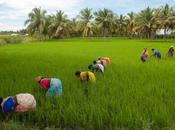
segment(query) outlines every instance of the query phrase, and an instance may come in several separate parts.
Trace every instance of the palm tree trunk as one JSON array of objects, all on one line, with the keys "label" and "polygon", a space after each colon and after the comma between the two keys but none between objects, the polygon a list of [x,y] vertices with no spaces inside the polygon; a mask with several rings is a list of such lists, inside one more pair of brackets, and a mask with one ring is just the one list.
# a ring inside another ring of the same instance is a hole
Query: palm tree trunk
[{"label": "palm tree trunk", "polygon": [[156,37],[155,36],[156,31],[154,30],[152,30],[151,33],[151,38],[152,40]]},{"label": "palm tree trunk", "polygon": [[149,28],[148,39],[152,39],[152,30],[153,29]]},{"label": "palm tree trunk", "polygon": [[165,25],[164,32],[164,39],[166,39],[167,35],[167,29]]}]

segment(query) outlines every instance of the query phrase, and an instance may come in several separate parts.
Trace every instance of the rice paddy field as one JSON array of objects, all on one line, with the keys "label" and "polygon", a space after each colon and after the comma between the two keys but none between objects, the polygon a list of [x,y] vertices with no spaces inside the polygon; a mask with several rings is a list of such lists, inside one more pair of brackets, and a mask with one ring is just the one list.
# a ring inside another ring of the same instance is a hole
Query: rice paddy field
[{"label": "rice paddy field", "polygon": [[[0,96],[4,97],[21,93],[30,93],[34,95],[37,101],[37,107],[35,110],[22,114],[14,113],[8,117],[8,120],[15,122],[21,122],[36,126],[45,127],[49,126],[64,129],[80,129],[99,130],[103,129],[108,130],[121,130],[136,130],[134,129],[145,130],[175,129],[175,58],[170,58],[166,57],[167,50],[171,45],[175,45],[175,41],[173,40],[164,41],[158,40],[153,41],[141,40],[133,40],[118,38],[104,38],[80,39],[76,38],[74,39],[58,40],[34,42],[26,44],[7,45],[0,47]],[[111,59],[111,63],[106,69],[104,75],[96,72],[97,84],[82,83],[73,75],[76,70],[86,71],[89,64],[100,56],[109,56]],[[53,98],[46,98],[44,93],[34,79],[38,75],[53,77],[61,79],[63,84],[63,94],[61,97]],[[146,63],[142,63],[140,60],[140,55],[144,47],[149,48],[149,54],[151,54],[151,49],[154,48],[159,50],[162,54],[162,59],[159,61],[150,57]],[[89,87],[89,95],[88,97],[84,95],[84,88]],[[1,112],[0,116],[0,120],[4,122],[6,119],[5,115]]]}]

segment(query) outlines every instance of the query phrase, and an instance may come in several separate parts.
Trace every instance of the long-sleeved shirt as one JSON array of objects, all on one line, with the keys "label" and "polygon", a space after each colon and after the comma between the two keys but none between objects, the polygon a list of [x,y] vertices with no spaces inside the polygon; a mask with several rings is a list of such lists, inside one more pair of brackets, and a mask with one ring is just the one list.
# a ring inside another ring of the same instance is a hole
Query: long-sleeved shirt
[{"label": "long-sleeved shirt", "polygon": [[91,71],[87,71],[85,72],[81,72],[80,77],[81,82],[82,81],[86,80],[92,82],[96,82],[96,79],[94,73],[90,72]]},{"label": "long-sleeved shirt", "polygon": [[33,95],[32,95],[28,93],[20,93],[22,94],[17,94],[16,97],[17,105],[15,110],[18,112],[25,112],[29,110],[30,109],[34,109],[36,106],[36,101]]},{"label": "long-sleeved shirt", "polygon": [[94,64],[96,65],[92,65],[92,71],[95,72],[99,71],[104,72],[104,66],[100,64]]}]

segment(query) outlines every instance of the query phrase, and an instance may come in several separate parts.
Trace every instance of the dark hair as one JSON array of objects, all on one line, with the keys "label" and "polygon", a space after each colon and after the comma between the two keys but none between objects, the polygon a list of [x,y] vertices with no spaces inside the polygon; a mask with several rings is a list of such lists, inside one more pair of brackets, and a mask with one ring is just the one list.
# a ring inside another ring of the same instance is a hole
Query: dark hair
[{"label": "dark hair", "polygon": [[153,51],[156,49],[151,49]]},{"label": "dark hair", "polygon": [[96,64],[98,62],[95,60],[94,59],[93,64]]},{"label": "dark hair", "polygon": [[75,76],[80,76],[81,72],[80,71],[76,71],[75,74]]},{"label": "dark hair", "polygon": [[4,98],[0,97],[0,105],[2,103],[3,99]]},{"label": "dark hair", "polygon": [[88,66],[88,69],[91,70],[93,65],[92,64]]}]

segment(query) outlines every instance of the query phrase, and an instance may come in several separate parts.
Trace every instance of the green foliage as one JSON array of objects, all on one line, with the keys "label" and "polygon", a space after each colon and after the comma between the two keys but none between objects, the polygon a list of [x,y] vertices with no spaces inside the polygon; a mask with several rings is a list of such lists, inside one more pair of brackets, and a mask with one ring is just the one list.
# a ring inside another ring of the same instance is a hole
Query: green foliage
[{"label": "green foliage", "polygon": [[69,21],[67,17],[68,16],[64,14],[64,11],[63,13],[60,9],[59,11],[57,11],[56,15],[51,16],[50,21],[51,19],[51,23],[48,28],[49,28],[49,33],[51,37],[56,38],[60,38],[69,37],[70,33],[70,29],[71,27],[69,25]]},{"label": "green foliage", "polygon": [[108,35],[112,33],[110,33],[111,31],[112,26],[113,28],[114,20],[114,15],[112,11],[108,9],[105,9],[105,7],[102,11],[101,9],[93,14],[96,16],[95,19],[97,26],[98,27],[100,28],[102,35],[102,36],[106,37],[104,36],[110,36]]},{"label": "green foliage", "polygon": [[23,41],[23,37],[21,36],[8,36],[10,37],[5,37],[4,39],[7,44],[11,44],[20,43]]},{"label": "green foliage", "polygon": [[[29,44],[23,44],[6,46],[0,47],[0,61],[1,65],[0,70],[0,96],[4,97],[15,94],[28,92],[33,94],[36,98],[37,102],[37,106],[36,110],[21,114],[13,114],[10,119],[14,121],[33,124],[33,125],[48,129],[53,127],[54,128],[90,129],[133,130],[156,130],[165,129],[169,130],[173,129],[175,110],[175,86],[174,88],[175,58],[170,59],[165,56],[169,46],[174,45],[174,40],[170,41],[150,41],[107,38],[96,39],[92,38],[90,39],[67,39],[67,40],[36,42]],[[79,80],[73,75],[76,70],[86,71],[88,65],[99,56],[109,56],[111,59],[111,64],[107,67],[104,76],[98,73],[96,74],[97,80],[97,84],[81,84]],[[60,78],[63,84],[63,95],[55,99],[47,99],[39,86],[34,80],[33,78],[38,75]],[[162,58],[159,62],[149,57],[148,62],[144,63],[140,62],[140,54],[146,46],[151,54],[152,47],[158,49],[162,54]],[[84,87],[89,86],[89,97],[84,96]],[[1,113],[0,119],[5,120]]]},{"label": "green foliage", "polygon": [[19,36],[21,35],[16,36],[4,35],[5,36],[0,36],[0,45],[11,44],[22,43],[24,39],[24,36]]},{"label": "green foliage", "polygon": [[46,11],[39,8],[35,8],[31,11],[33,12],[30,12],[28,16],[29,18],[25,21],[25,25],[27,25],[27,31],[32,35],[38,39],[40,40],[47,39],[48,34],[47,30],[48,32],[48,24],[49,26],[48,22],[49,22],[47,15],[46,17]]},{"label": "green foliage", "polygon": [[93,14],[92,9],[86,8],[80,11],[80,15],[78,16],[80,20],[80,30],[84,30],[82,31],[83,37],[89,37],[93,35],[93,22],[92,24]]},{"label": "green foliage", "polygon": [[78,36],[88,37],[97,36],[101,36],[105,37],[110,36],[129,36],[130,38],[135,37],[143,38],[154,39],[156,35],[156,31],[162,29],[164,30],[164,38],[168,38],[167,33],[169,30],[173,31],[175,27],[175,9],[167,4],[158,8],[152,8],[148,7],[136,13],[132,12],[128,13],[127,16],[121,15],[116,14],[111,10],[104,8],[105,9],[100,9],[94,12],[89,8],[82,9],[77,17],[70,20],[64,12],[60,10],[56,12],[56,14],[51,15],[47,15],[45,10],[43,10],[40,8],[34,8],[30,14],[29,12],[29,18],[26,22],[28,33],[40,40],[44,39],[55,38],[62,38]]}]

